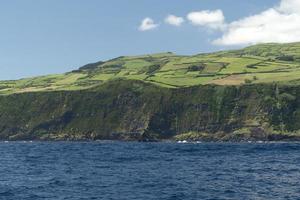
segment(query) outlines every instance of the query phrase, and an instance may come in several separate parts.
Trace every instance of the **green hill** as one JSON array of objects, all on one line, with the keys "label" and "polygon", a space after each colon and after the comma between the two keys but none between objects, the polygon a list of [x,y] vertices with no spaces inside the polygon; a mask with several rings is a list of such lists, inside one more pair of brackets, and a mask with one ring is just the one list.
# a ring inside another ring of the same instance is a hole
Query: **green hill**
[{"label": "green hill", "polygon": [[63,74],[43,76],[12,81],[0,81],[0,94],[6,94],[41,91],[74,90],[79,90],[91,88],[102,84],[110,80],[117,79],[140,80],[144,82],[170,88],[178,88],[199,85],[215,84],[218,85],[236,85],[249,84],[278,82],[286,84],[299,84],[300,66],[300,43],[294,43],[290,44],[265,44],[253,46],[240,50],[228,51],[190,56],[180,56],[170,53],[166,53],[126,57],[128,56],[121,57],[104,62],[100,62],[89,64],[71,72]]},{"label": "green hill", "polygon": [[148,140],[174,139],[179,140],[230,141],[265,140],[300,140],[300,42],[291,44],[261,44],[239,50],[227,51],[189,56],[180,56],[170,53],[166,53],[116,58],[105,62],[91,63],[71,72],[63,74],[43,76],[12,81],[0,81],[0,140],[94,140],[99,139]]}]

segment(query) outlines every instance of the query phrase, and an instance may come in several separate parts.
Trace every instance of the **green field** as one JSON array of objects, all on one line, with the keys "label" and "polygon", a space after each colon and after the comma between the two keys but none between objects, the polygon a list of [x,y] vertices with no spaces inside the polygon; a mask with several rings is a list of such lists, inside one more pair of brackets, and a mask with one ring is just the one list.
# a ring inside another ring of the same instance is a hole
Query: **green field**
[{"label": "green field", "polygon": [[0,94],[4,95],[8,94],[41,91],[72,90],[81,90],[97,86],[114,79],[121,79],[140,80],[164,87],[176,88],[181,87],[187,87],[197,85],[213,84],[222,85],[236,85],[277,82],[284,84],[300,84],[300,43],[292,43],[290,44],[263,44],[252,46],[239,50],[227,51],[189,56],[182,56],[171,53],[165,53],[128,57],[120,57],[104,62],[100,62],[89,64],[77,70],[63,74],[43,76],[12,81],[0,81]]}]

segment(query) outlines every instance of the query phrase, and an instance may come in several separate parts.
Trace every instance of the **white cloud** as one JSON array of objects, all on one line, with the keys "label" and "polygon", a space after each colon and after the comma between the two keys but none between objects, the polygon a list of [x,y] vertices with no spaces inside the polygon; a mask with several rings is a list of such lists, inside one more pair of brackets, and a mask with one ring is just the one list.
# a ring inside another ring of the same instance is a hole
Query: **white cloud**
[{"label": "white cloud", "polygon": [[222,11],[223,10],[212,10],[214,11],[207,10],[203,10],[205,11],[190,12],[187,16],[187,18],[193,25],[198,26],[205,26],[214,29],[221,29],[221,30],[225,28],[225,22],[224,24],[225,18]]},{"label": "white cloud", "polygon": [[184,21],[185,21],[182,17],[178,17],[174,15],[168,15],[165,19],[165,23],[175,26],[181,26]]},{"label": "white cloud", "polygon": [[278,10],[282,12],[291,14],[292,13],[296,13],[300,14],[300,1],[298,0],[282,0],[278,8]]},{"label": "white cloud", "polygon": [[261,43],[275,42],[280,43],[295,42],[300,41],[300,0],[281,0],[280,4],[277,6],[266,10],[261,13],[238,20],[233,22],[229,24],[223,34],[223,36],[217,39],[212,43],[222,45],[245,45]]},{"label": "white cloud", "polygon": [[139,25],[139,30],[141,31],[145,31],[152,30],[158,27],[159,25],[160,24],[156,24],[153,19],[152,19],[148,17],[144,19],[143,19],[140,26]]}]

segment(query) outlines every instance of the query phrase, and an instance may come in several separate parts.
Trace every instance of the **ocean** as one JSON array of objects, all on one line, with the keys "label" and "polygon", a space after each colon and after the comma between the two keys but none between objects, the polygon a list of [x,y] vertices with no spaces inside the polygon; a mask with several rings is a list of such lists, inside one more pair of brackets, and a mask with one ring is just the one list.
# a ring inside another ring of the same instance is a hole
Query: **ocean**
[{"label": "ocean", "polygon": [[63,200],[67,199],[74,200],[80,199],[131,200],[139,199],[144,200],[164,200],[241,199],[245,200],[250,199],[300,199],[300,143],[187,143],[183,144],[163,142],[159,143],[116,142],[105,141],[101,142],[0,142],[0,199],[11,200],[26,199],[30,200],[43,199]]}]

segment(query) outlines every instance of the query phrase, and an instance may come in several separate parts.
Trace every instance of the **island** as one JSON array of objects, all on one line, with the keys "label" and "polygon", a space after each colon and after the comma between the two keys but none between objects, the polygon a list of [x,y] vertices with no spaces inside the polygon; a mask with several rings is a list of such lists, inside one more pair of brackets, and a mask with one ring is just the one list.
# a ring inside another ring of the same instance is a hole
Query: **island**
[{"label": "island", "polygon": [[251,46],[244,49],[201,54],[190,56],[176,55],[170,52],[156,54],[136,56],[124,56],[103,62],[90,63],[71,72],[16,80],[0,81],[0,140],[110,140],[143,141],[181,140],[200,141],[295,141],[300,140],[300,43],[281,44],[269,43]]}]

